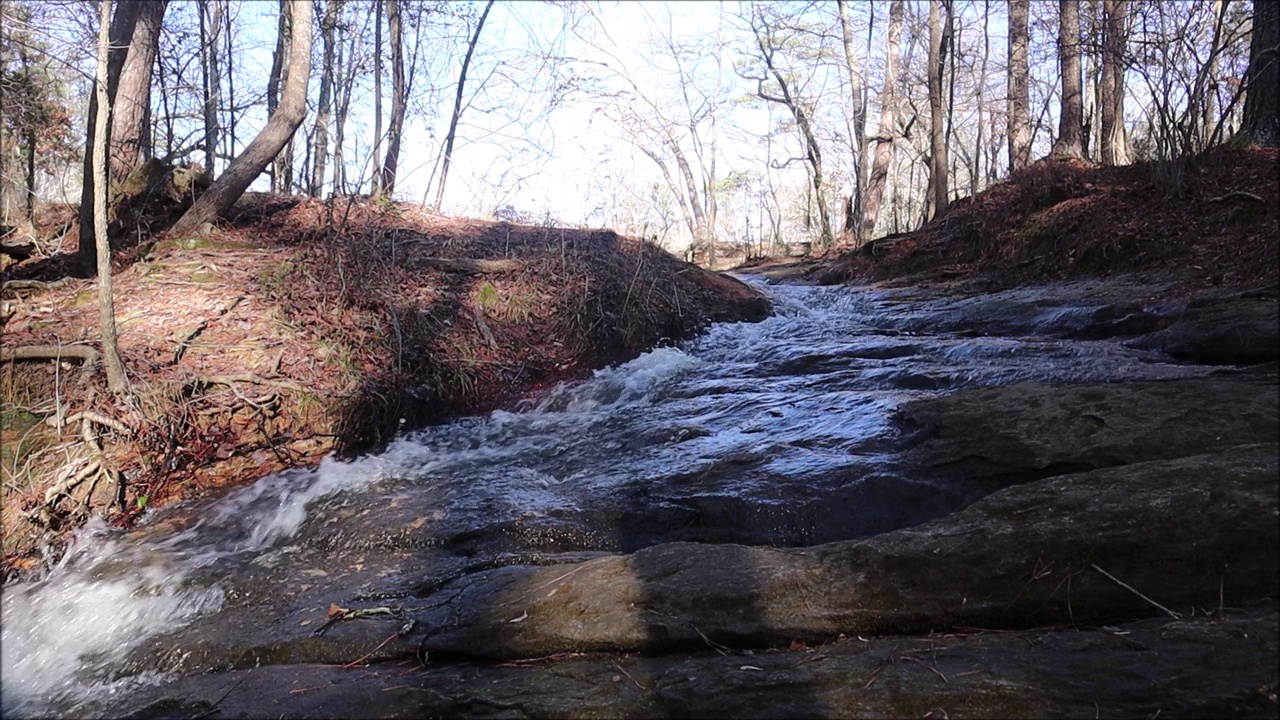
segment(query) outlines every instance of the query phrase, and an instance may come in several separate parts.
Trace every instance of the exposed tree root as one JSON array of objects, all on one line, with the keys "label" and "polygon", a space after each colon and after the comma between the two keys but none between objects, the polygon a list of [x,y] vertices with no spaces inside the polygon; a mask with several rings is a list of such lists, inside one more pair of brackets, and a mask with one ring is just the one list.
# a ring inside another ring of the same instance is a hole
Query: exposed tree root
[{"label": "exposed tree root", "polygon": [[87,368],[96,365],[101,357],[99,352],[90,346],[82,345],[32,345],[0,350],[0,362],[6,362],[26,360],[47,360],[80,359]]}]

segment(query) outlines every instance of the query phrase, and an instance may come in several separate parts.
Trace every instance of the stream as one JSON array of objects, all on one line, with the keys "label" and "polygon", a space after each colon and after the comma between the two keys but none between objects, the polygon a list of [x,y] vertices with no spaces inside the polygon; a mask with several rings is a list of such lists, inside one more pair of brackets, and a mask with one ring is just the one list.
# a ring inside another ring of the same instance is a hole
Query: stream
[{"label": "stream", "polygon": [[[1096,328],[1102,301],[1086,292],[1028,288],[968,301],[910,291],[766,284],[746,278],[772,297],[776,314],[762,322],[715,325],[694,341],[658,349],[580,382],[558,386],[513,412],[500,411],[406,434],[378,455],[277,474],[223,496],[152,511],[139,527],[125,533],[94,522],[82,530],[62,560],[39,581],[3,587],[2,715],[99,714],[140,685],[167,683],[173,674],[228,669],[253,663],[332,662],[285,642],[275,656],[260,652],[264,639],[309,635],[320,626],[330,605],[367,608],[409,604],[463,575],[506,565],[566,563],[673,541],[804,546],[873,535],[938,518],[974,502],[996,488],[932,477],[902,464],[912,433],[895,420],[895,410],[907,402],[968,387],[1034,380],[1071,383],[1203,376],[1211,368],[1178,364],[1161,353],[1131,348]],[[156,643],[179,631],[187,638],[183,654]]]}]

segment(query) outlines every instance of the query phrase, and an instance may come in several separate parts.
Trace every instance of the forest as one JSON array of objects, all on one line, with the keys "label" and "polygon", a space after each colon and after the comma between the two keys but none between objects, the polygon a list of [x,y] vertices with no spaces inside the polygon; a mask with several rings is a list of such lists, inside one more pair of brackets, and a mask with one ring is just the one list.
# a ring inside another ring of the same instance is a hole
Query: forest
[{"label": "forest", "polygon": [[1280,3],[1260,0],[832,0],[652,2],[588,0],[0,0],[0,713],[7,717],[669,717],[1062,716],[1275,717],[1280,679],[1280,385]]}]

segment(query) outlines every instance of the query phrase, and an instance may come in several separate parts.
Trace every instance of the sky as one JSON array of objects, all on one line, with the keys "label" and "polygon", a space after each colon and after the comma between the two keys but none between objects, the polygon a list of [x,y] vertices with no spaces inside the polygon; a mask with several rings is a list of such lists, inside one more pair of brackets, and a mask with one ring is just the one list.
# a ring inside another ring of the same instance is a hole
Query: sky
[{"label": "sky", "polygon": [[[571,75],[594,76],[595,89],[623,89],[613,71],[622,70],[645,94],[679,100],[668,63],[653,54],[653,44],[669,36],[677,44],[714,40],[718,28],[738,43],[720,51],[718,73],[728,98],[748,96],[755,85],[734,75],[745,39],[738,1],[623,2],[602,1],[578,4],[577,23],[570,29],[562,6],[536,2],[497,2],[479,40],[468,81],[464,113],[442,210],[450,214],[484,217],[507,205],[536,220],[550,217],[562,223],[601,226],[616,220],[620,204],[643,204],[653,185],[665,184],[656,166],[605,113],[609,103],[589,93],[569,94],[555,109],[545,113],[541,98],[530,90],[549,86]],[[418,91],[431,82],[441,90],[433,97],[415,90],[413,104],[436,96],[440,102],[409,115],[402,143],[396,199],[433,204],[438,159],[453,101],[453,89],[467,38],[455,20],[452,38],[435,40],[426,51],[432,58],[430,76],[416,79]],[[760,172],[772,160],[799,156],[798,133],[786,129],[767,142],[764,136],[783,119],[785,111],[755,103],[734,103],[717,124],[717,178],[739,171]],[[234,2],[238,31],[237,102],[264,89],[276,36],[276,2]],[[872,95],[879,90],[883,65],[883,32],[889,3],[855,0],[849,3],[859,52],[867,56],[867,15],[876,13],[867,69]],[[818,100],[827,133],[844,133],[844,71],[837,62],[824,71],[805,74],[806,94]],[[973,42],[986,9],[992,60],[1002,67],[1006,48],[1005,2],[959,2],[965,39]],[[1041,83],[1033,93],[1055,92],[1056,66],[1051,56],[1056,22],[1055,4],[1035,3],[1033,7],[1033,44],[1043,55],[1032,66]],[[347,139],[362,136],[346,153],[354,172],[369,176],[373,119],[370,88],[365,87],[353,102]],[[849,151],[834,142],[823,149],[828,179],[845,192]],[[239,116],[238,151],[265,122],[265,108],[258,104]],[[776,182],[798,190],[807,182],[801,164],[768,171]],[[692,75],[704,90],[715,84],[717,57],[704,53]],[[565,60],[555,71],[530,59],[539,52],[551,52]],[[994,108],[1003,90],[1003,77],[991,76],[987,103]],[[835,2],[817,2],[808,7],[828,21],[834,17]],[[321,72],[313,66],[310,93],[314,104]],[[178,33],[181,25],[171,9],[165,32]],[[1056,102],[1050,102],[1044,125],[1055,127]],[[1037,138],[1036,156],[1047,153],[1047,132]],[[82,66],[92,69],[92,53],[80,48]],[[174,36],[168,41],[184,49],[193,39]],[[1132,75],[1127,85],[1132,93],[1144,90]],[[373,4],[357,0],[349,5],[372,12]],[[314,118],[308,117],[297,137],[301,140]],[[913,0],[910,4],[923,16],[925,3]],[[874,105],[867,125],[874,126],[877,117]],[[194,3],[173,4],[189,13]],[[193,60],[187,72],[198,73],[199,65]],[[265,188],[265,175],[253,188]]]}]

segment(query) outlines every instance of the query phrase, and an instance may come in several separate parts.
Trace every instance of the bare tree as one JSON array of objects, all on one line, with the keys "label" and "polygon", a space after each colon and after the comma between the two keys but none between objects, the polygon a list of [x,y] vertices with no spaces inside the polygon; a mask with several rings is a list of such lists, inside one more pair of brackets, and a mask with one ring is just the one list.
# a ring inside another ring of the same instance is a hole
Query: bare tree
[{"label": "bare tree", "polygon": [[383,163],[376,182],[378,195],[391,196],[394,191],[406,106],[405,72],[400,7],[398,0],[386,0],[387,18],[391,45],[392,83],[392,111],[388,130],[387,147]]},{"label": "bare tree", "polygon": [[890,6],[888,26],[886,31],[885,72],[884,83],[879,101],[881,110],[878,130],[874,139],[876,143],[875,156],[868,180],[862,221],[864,238],[869,238],[874,232],[878,220],[899,124],[898,71],[899,47],[903,17],[903,0],[893,0]]},{"label": "bare tree", "polygon": [[[928,63],[928,85],[931,116],[930,141],[930,185],[933,213],[929,216],[934,219],[944,214],[949,206],[948,183],[948,150],[946,142],[946,125],[943,108],[944,58],[949,53],[951,0],[930,0],[929,24],[930,44]],[[945,21],[941,16],[942,11],[948,15]]]},{"label": "bare tree", "polygon": [[1059,60],[1061,72],[1062,93],[1060,101],[1059,126],[1058,136],[1051,153],[1063,157],[1084,158],[1083,133],[1083,98],[1080,61],[1080,33],[1079,0],[1060,0],[1059,44]]},{"label": "bare tree", "polygon": [[282,150],[305,118],[307,89],[311,63],[312,27],[312,0],[287,0],[293,42],[285,84],[280,103],[260,133],[173,227],[173,232],[179,234],[196,234],[234,204],[253,181]]},{"label": "bare tree", "polygon": [[112,279],[110,261],[110,248],[107,232],[108,156],[110,118],[112,107],[108,86],[108,66],[110,62],[110,30],[112,14],[110,0],[99,0],[100,14],[97,68],[95,78],[95,96],[97,100],[97,112],[94,118],[93,133],[94,141],[91,160],[93,174],[95,178],[93,200],[93,232],[95,239],[102,350],[110,391],[118,394],[128,392],[128,383],[118,351],[114,313]]},{"label": "bare tree", "polygon": [[312,168],[309,195],[313,197],[320,197],[323,188],[328,152],[328,130],[334,93],[335,31],[342,7],[342,0],[328,0],[321,26],[324,61],[317,113],[312,133]]},{"label": "bare tree", "polygon": [[1101,139],[1100,154],[1103,163],[1107,165],[1121,165],[1128,163],[1128,154],[1124,123],[1124,96],[1125,92],[1124,73],[1128,30],[1127,23],[1129,0],[1103,0],[1105,30],[1102,57]]},{"label": "bare tree", "polygon": [[[160,28],[167,2],[149,2],[145,0],[123,0],[116,9],[109,23],[109,48],[106,69],[106,96],[116,115],[104,136],[111,145],[109,176],[114,182],[122,179],[142,162],[150,152],[149,118],[151,69],[157,52]],[[91,169],[95,136],[91,131],[86,139],[85,168],[81,199],[79,246],[80,262],[87,267],[92,266],[96,248],[92,211],[96,176]],[[90,129],[96,126],[99,100],[96,92],[90,101],[88,120]]]},{"label": "bare tree", "polygon": [[217,112],[219,105],[221,78],[219,71],[219,38],[222,27],[222,14],[223,10],[221,0],[199,0],[198,5],[201,47],[200,53],[202,74],[205,170],[209,173],[214,173],[219,133]]},{"label": "bare tree", "polygon": [[1246,96],[1242,132],[1249,138],[1260,145],[1274,147],[1280,144],[1280,5],[1273,2],[1255,0]]},{"label": "bare tree", "polygon": [[[279,0],[280,6],[277,41],[273,57],[273,63],[268,83],[267,101],[269,117],[274,116],[277,108],[283,102],[281,87],[287,87],[292,55],[296,51],[294,39],[296,30],[291,21],[292,13],[287,10],[286,4],[292,0]],[[292,172],[293,148],[291,132],[280,152],[273,158],[271,174],[271,192],[289,193],[292,185]],[[307,38],[308,52],[312,39]]]},{"label": "bare tree", "polygon": [[850,81],[850,94],[853,111],[852,143],[855,150],[853,161],[854,175],[854,188],[849,200],[846,215],[845,232],[852,234],[852,239],[855,245],[860,244],[865,240],[861,220],[864,203],[864,173],[866,149],[865,130],[866,100],[860,79],[860,70],[856,54],[853,48],[853,31],[848,12],[846,0],[837,0],[838,11],[842,33],[842,42],[846,65]]},{"label": "bare tree", "polygon": [[441,175],[435,198],[435,207],[438,211],[442,207],[448,174],[452,161],[452,157],[458,123],[463,109],[462,102],[467,75],[477,42],[495,0],[489,0],[480,17],[475,30],[470,39],[459,74],[455,97],[455,101],[446,138],[442,162]]},{"label": "bare tree", "polygon": [[[1030,162],[1031,144],[1028,79],[1028,50],[1029,36],[1028,25],[1030,0],[1009,0],[1008,60],[1007,77],[1008,98],[1007,131],[1010,173],[1023,168]],[[1066,2],[1075,0],[1061,0]]]},{"label": "bare tree", "polygon": [[[758,76],[742,75],[756,82],[756,96],[763,100],[783,106],[789,111],[801,135],[804,155],[812,185],[811,192],[817,210],[820,242],[823,247],[831,247],[834,243],[834,238],[830,225],[830,214],[826,199],[822,155],[811,118],[811,112],[802,99],[793,92],[786,75],[776,62],[778,43],[775,37],[773,24],[759,12],[752,12],[751,25],[760,59],[764,62],[765,73]],[[767,86],[770,81],[777,85],[778,94],[773,94]]]}]

